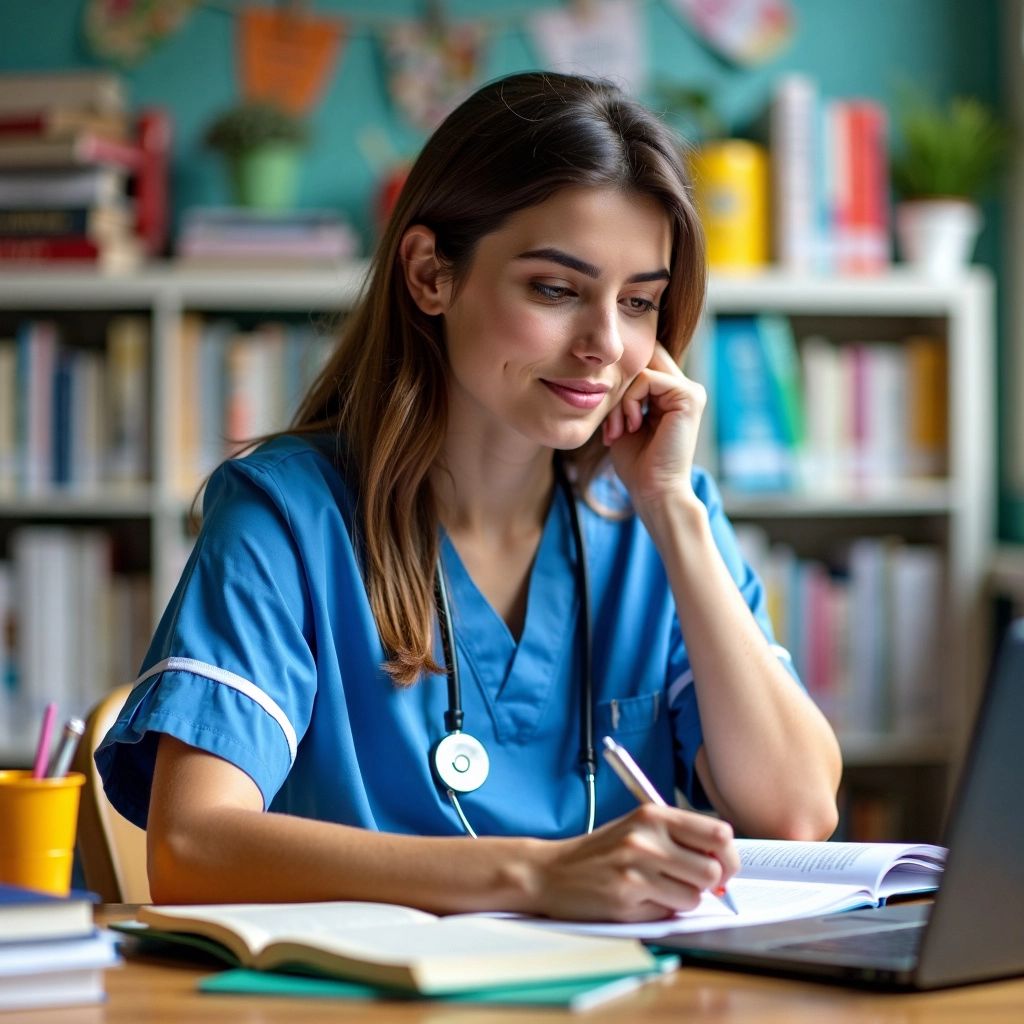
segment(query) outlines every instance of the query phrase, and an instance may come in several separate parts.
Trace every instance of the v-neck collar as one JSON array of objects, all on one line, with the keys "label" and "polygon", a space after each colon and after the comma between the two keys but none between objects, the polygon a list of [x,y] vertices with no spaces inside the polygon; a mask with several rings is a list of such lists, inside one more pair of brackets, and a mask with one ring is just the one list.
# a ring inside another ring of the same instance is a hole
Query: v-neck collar
[{"label": "v-neck collar", "polygon": [[561,488],[556,488],[529,576],[526,613],[518,644],[505,622],[474,583],[447,534],[442,530],[442,554],[452,607],[452,615],[463,685],[472,680],[489,707],[500,740],[525,742],[534,733],[557,686],[565,674],[564,664],[575,644],[579,597],[576,591],[576,555],[567,500]]}]

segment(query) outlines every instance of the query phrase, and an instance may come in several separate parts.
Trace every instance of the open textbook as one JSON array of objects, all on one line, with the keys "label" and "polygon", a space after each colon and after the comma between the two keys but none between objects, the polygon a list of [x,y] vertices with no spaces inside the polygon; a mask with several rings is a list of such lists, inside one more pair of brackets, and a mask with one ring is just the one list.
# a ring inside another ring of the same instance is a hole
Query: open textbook
[{"label": "open textbook", "polygon": [[653,939],[666,935],[722,927],[778,922],[879,904],[893,896],[929,892],[938,888],[947,852],[940,846],[888,843],[810,842],[740,839],[736,841],[741,860],[741,871],[728,882],[728,889],[739,911],[735,916],[717,899],[706,892],[697,908],[662,921],[624,924],[530,920],[549,928],[585,934]]},{"label": "open textbook", "polygon": [[543,930],[515,921],[472,916],[439,917],[416,909],[389,904],[346,901],[329,903],[168,906],[139,908],[138,917],[147,929],[121,926],[118,930],[204,949],[233,965],[264,970],[298,970],[420,994],[456,993],[494,986],[648,972],[658,967],[651,953],[631,937],[613,941]]}]

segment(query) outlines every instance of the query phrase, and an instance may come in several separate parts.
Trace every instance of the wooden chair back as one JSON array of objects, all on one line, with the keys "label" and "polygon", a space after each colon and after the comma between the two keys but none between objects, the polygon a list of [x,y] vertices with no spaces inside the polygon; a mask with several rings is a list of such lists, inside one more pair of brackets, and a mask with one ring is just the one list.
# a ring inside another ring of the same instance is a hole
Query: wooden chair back
[{"label": "wooden chair back", "polygon": [[107,798],[93,758],[94,752],[117,717],[131,690],[131,685],[122,685],[104,697],[89,713],[84,734],[77,750],[73,768],[87,776],[81,792],[77,838],[77,846],[87,887],[107,903],[149,903],[150,899],[146,862],[146,833],[116,812]]}]

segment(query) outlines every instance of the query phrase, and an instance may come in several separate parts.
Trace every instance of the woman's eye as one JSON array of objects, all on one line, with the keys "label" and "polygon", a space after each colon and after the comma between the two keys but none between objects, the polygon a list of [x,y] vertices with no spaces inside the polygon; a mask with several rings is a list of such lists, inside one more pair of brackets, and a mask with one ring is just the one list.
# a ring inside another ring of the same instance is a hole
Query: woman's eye
[{"label": "woman's eye", "polygon": [[541,297],[552,301],[561,299],[572,294],[571,289],[565,286],[553,285],[540,282],[531,282],[530,285],[532,291]]},{"label": "woman's eye", "polygon": [[631,313],[641,315],[652,312],[657,312],[660,308],[654,301],[640,296],[631,296],[624,300],[626,305]]}]

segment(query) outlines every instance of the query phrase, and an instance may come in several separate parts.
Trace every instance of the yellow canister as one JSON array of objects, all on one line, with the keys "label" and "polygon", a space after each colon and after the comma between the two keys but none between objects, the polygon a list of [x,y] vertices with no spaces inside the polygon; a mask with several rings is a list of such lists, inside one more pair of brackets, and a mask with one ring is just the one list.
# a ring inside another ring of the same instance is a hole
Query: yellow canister
[{"label": "yellow canister", "polygon": [[692,162],[697,208],[706,234],[708,265],[716,269],[743,269],[763,266],[769,259],[769,159],[765,147],[746,140],[728,139],[703,144],[693,153]]},{"label": "yellow canister", "polygon": [[70,887],[80,791],[86,777],[78,772],[60,778],[33,779],[29,770],[2,770],[0,774],[0,882],[66,895]]}]

